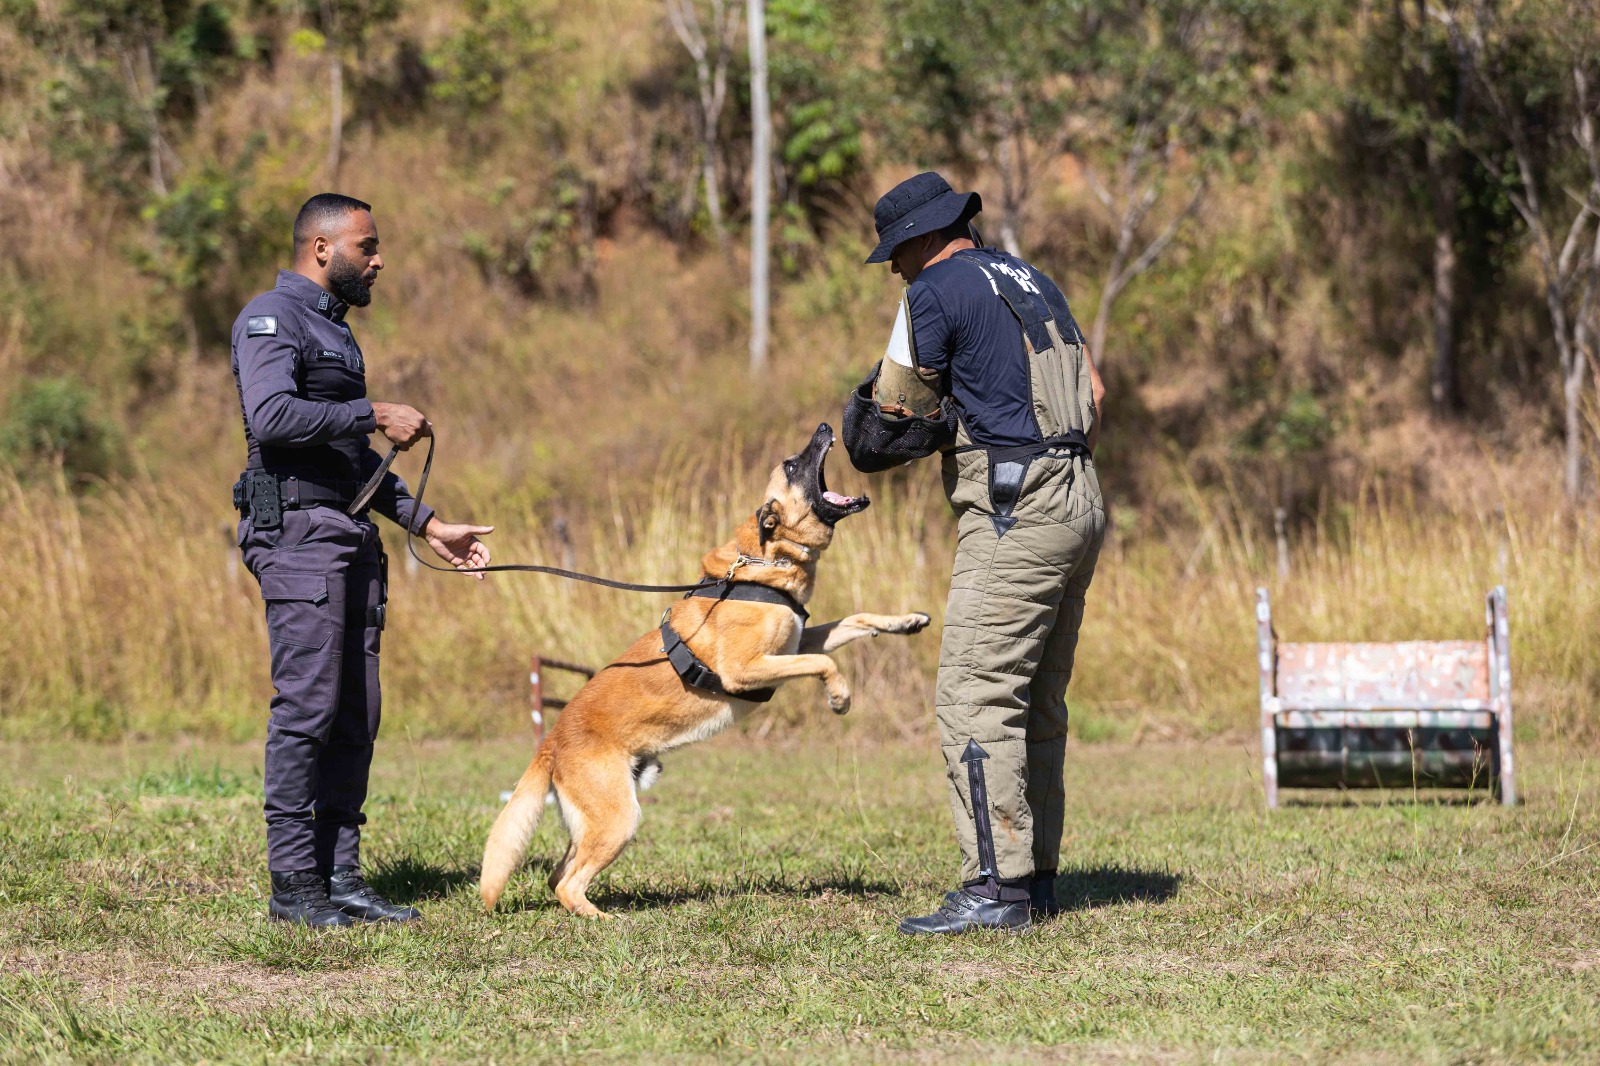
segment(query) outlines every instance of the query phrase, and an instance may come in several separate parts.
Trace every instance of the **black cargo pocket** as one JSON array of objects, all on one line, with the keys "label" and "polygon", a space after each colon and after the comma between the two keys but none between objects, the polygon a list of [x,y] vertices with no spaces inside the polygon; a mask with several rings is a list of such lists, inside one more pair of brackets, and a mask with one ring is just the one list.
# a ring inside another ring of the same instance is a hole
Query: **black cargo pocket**
[{"label": "black cargo pocket", "polygon": [[273,647],[274,673],[287,664],[279,653],[280,645],[292,649],[320,650],[327,645],[332,633],[332,622],[327,605],[329,600],[327,576],[319,573],[273,570],[265,570],[260,575],[261,594],[265,602],[269,637]]}]

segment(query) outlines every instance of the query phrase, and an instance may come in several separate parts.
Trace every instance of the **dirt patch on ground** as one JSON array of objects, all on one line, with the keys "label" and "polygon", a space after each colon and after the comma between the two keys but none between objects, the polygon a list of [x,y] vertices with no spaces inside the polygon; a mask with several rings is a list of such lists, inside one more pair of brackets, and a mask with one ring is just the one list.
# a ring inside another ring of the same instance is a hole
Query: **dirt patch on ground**
[{"label": "dirt patch on ground", "polygon": [[146,1007],[155,1002],[203,1003],[213,1008],[237,1014],[289,1009],[317,1013],[335,999],[342,1008],[358,1008],[366,1002],[390,1001],[405,993],[406,977],[398,972],[372,968],[325,971],[289,971],[235,962],[159,958],[130,951],[103,953],[23,951],[0,958],[0,972],[64,980],[77,986],[85,996],[113,1006],[131,1001]]}]

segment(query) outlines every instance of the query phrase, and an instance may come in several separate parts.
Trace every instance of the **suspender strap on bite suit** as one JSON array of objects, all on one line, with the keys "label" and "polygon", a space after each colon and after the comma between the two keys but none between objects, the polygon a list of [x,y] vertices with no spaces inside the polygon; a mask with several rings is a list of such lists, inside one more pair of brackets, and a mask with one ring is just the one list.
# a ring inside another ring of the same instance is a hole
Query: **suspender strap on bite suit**
[{"label": "suspender strap on bite suit", "polygon": [[1006,302],[1019,322],[1034,352],[1044,352],[1054,344],[1046,325],[1054,316],[1039,287],[1031,282],[1031,272],[1023,270],[1020,277],[985,262],[982,257],[958,251],[954,257],[964,259],[977,265],[987,278],[994,292]]}]

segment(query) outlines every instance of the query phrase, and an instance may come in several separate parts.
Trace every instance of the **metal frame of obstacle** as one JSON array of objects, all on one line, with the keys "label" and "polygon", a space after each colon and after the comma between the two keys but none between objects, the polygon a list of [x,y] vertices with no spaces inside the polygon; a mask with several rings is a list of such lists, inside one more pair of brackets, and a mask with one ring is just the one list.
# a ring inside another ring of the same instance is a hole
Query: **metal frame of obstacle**
[{"label": "metal frame of obstacle", "polygon": [[548,670],[576,673],[592,679],[597,671],[589,667],[557,659],[547,658],[534,654],[531,658],[529,679],[531,687],[531,718],[536,740],[542,741],[545,730],[544,709],[563,709],[569,701],[543,695],[544,672]]},{"label": "metal frame of obstacle", "polygon": [[1512,703],[1506,590],[1498,585],[1486,597],[1487,636],[1483,641],[1420,641],[1389,643],[1280,643],[1273,627],[1267,589],[1257,588],[1258,649],[1264,782],[1268,807],[1277,808],[1279,788],[1490,788],[1505,806],[1515,805],[1517,795],[1512,743]]}]

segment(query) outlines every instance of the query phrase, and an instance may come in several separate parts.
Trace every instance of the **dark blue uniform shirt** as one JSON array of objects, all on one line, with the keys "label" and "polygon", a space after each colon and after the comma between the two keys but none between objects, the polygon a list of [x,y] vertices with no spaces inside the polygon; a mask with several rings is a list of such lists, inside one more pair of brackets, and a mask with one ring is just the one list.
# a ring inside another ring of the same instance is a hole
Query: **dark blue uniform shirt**
[{"label": "dark blue uniform shirt", "polygon": [[1037,287],[1050,306],[1063,339],[1070,343],[1081,338],[1062,291],[1048,277],[1025,262],[992,247],[964,253],[982,258],[984,266],[958,256],[924,268],[909,288],[908,297],[913,350],[918,365],[944,374],[972,442],[989,447],[1007,447],[1038,443],[1042,438],[1032,407],[1029,365],[1020,324],[985,273],[985,269],[1007,273]]},{"label": "dark blue uniform shirt", "polygon": [[[232,365],[240,396],[248,455],[246,467],[329,482],[364,483],[382,462],[367,440],[376,427],[372,406],[366,397],[365,359],[344,317],[349,307],[309,278],[291,271],[279,271],[275,288],[254,298],[237,317],[232,330]],[[407,528],[420,529],[432,513],[431,507],[418,508],[403,482],[390,472],[372,499],[372,508]]]}]

